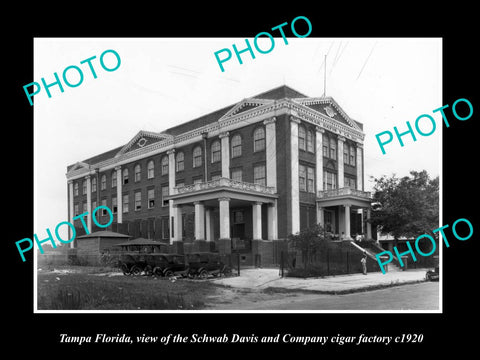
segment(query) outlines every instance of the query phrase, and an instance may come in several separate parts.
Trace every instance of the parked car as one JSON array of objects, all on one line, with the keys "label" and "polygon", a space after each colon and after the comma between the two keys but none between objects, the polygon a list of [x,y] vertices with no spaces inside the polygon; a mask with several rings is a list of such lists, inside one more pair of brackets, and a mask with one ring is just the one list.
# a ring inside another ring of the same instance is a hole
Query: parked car
[{"label": "parked car", "polygon": [[231,273],[231,269],[225,264],[223,262],[220,255],[218,253],[204,252],[199,252],[195,253],[187,254],[188,268],[188,276],[192,278],[197,277],[205,279],[210,275],[217,276],[226,275]]},{"label": "parked car", "polygon": [[174,276],[187,276],[188,272],[188,267],[185,262],[185,256],[178,254],[150,254],[147,263],[147,271],[159,276],[169,277]]}]

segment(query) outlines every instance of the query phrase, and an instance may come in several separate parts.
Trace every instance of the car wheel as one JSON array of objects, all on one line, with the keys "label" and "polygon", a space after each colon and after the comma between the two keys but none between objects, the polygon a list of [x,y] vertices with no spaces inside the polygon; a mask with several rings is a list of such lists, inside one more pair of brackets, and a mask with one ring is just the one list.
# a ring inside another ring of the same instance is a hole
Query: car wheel
[{"label": "car wheel", "polygon": [[165,277],[169,277],[168,278],[173,276],[174,275],[173,271],[169,270],[166,270],[164,274]]},{"label": "car wheel", "polygon": [[153,269],[153,273],[157,276],[163,276],[163,272],[161,268],[160,267],[156,267]]},{"label": "car wheel", "polygon": [[120,267],[124,275],[130,275],[130,271],[128,267],[124,262]]},{"label": "car wheel", "polygon": [[152,276],[153,275],[153,271],[152,266],[148,265],[147,265],[144,270],[146,275],[148,276]]},{"label": "car wheel", "polygon": [[202,270],[199,274],[199,278],[204,279],[208,278],[208,271],[206,270]]},{"label": "car wheel", "polygon": [[131,270],[131,274],[135,275],[136,276],[140,275],[142,271],[142,269],[139,265],[136,265],[132,266]]}]

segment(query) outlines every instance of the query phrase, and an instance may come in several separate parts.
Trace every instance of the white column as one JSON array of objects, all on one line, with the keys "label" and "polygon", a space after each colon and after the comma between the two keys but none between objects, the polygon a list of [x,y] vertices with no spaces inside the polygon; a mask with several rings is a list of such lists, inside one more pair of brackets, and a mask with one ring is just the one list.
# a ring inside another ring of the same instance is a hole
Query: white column
[{"label": "white column", "polygon": [[[176,223],[177,223],[178,209],[174,209],[173,204],[173,200],[169,200],[169,213],[170,235],[170,245],[174,241],[178,239],[175,229],[177,228]],[[167,151],[169,163],[169,195],[174,195],[175,179],[175,149],[170,149],[172,150]],[[173,216],[174,220],[173,225],[171,220]]]},{"label": "white column", "polygon": [[[74,222],[73,218],[74,216],[74,204],[73,185],[73,181],[69,179],[68,184],[68,190],[69,210],[69,221],[72,225]],[[69,226],[68,233],[68,238],[71,239],[72,237],[72,231],[70,227]],[[74,241],[72,241],[69,246],[72,248],[74,247]]]},{"label": "white column", "polygon": [[363,163],[362,159],[363,145],[359,143],[357,143],[356,150],[356,160],[357,180],[357,189],[363,191]]},{"label": "white column", "polygon": [[274,200],[274,203],[270,204],[269,203],[267,217],[268,215],[268,240],[278,240],[278,223],[277,204],[277,200]]},{"label": "white column", "polygon": [[338,152],[337,151],[337,155],[338,175],[337,173],[338,181],[338,188],[343,188],[344,186],[344,163],[343,154],[345,138],[340,136],[338,138],[337,148]]},{"label": "white column", "polygon": [[221,197],[217,200],[219,200],[219,205],[220,239],[230,239],[230,213],[229,204],[230,198],[222,197]]},{"label": "white column", "polygon": [[253,220],[252,224],[253,232],[252,236],[253,240],[257,240],[262,239],[262,203],[260,202],[256,202],[252,204],[252,220]]},{"label": "white column", "polygon": [[205,208],[205,224],[206,228],[205,229],[206,237],[206,241],[213,241],[213,230],[212,225],[213,221],[212,210],[211,208],[207,208],[206,210]]},{"label": "white column", "polygon": [[300,120],[292,116],[290,118],[290,130],[291,132],[290,137],[291,179],[291,228],[290,230],[292,234],[299,232],[300,228],[300,216],[299,193],[299,169],[298,146],[298,125],[300,122]]},{"label": "white column", "polygon": [[228,132],[224,132],[219,134],[219,138],[221,139],[221,161],[222,175],[220,175],[224,178],[230,178],[230,151],[229,138],[229,134]]},{"label": "white column", "polygon": [[350,231],[350,210],[351,208],[349,204],[346,204],[344,205],[345,209],[345,238],[351,240]]},{"label": "white column", "polygon": [[270,187],[274,187],[276,190],[277,184],[277,174],[276,167],[277,169],[276,148],[276,117],[271,117],[273,118],[268,119],[263,122],[265,126],[266,132],[266,155],[266,185]]},{"label": "white column", "polygon": [[371,214],[371,210],[369,209],[367,209],[367,225],[366,223],[367,230],[366,239],[368,240],[372,239],[371,223],[369,222],[370,220]]},{"label": "white column", "polygon": [[117,179],[117,209],[117,224],[118,224],[122,223],[123,219],[123,204],[122,183],[122,173],[121,166],[116,166],[118,167],[115,167]]},{"label": "white column", "polygon": [[173,241],[182,241],[182,235],[183,237],[182,230],[182,223],[181,206],[176,204],[173,205],[173,213],[174,223],[173,225],[174,229],[173,234],[174,232]]},{"label": "white column", "polygon": [[194,202],[195,210],[195,240],[205,240],[205,215],[204,204],[201,202]]},{"label": "white column", "polygon": [[91,213],[92,215],[91,203],[92,205],[91,198],[91,177],[92,176],[88,175],[85,177],[87,184],[86,183],[87,199],[87,211],[89,215],[87,217],[87,227],[89,232],[91,233],[92,229],[92,218]]},{"label": "white column", "polygon": [[317,204],[317,224],[319,224],[323,227],[325,226],[324,221],[324,211],[323,207],[322,207]]},{"label": "white column", "polygon": [[[324,190],[323,189],[323,135],[324,131],[321,127],[316,127],[316,192]],[[317,221],[318,223],[318,219],[317,217]]]}]

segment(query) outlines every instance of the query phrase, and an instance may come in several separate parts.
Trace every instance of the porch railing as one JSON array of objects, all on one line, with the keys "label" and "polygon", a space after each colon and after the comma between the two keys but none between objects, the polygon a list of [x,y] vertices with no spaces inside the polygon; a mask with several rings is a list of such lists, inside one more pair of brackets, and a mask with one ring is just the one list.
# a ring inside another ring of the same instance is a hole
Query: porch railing
[{"label": "porch railing", "polygon": [[347,187],[342,188],[326,190],[322,191],[318,191],[317,197],[322,199],[335,198],[333,197],[344,196],[353,196],[358,197],[364,199],[372,199],[371,193]]},{"label": "porch railing", "polygon": [[253,191],[262,193],[267,194],[275,194],[276,192],[275,187],[271,187],[259,184],[256,184],[238,181],[222,177],[218,179],[184,186],[176,187],[174,189],[174,194],[182,194],[205,190],[213,189],[221,187],[228,187],[234,189],[239,189],[245,191]]}]

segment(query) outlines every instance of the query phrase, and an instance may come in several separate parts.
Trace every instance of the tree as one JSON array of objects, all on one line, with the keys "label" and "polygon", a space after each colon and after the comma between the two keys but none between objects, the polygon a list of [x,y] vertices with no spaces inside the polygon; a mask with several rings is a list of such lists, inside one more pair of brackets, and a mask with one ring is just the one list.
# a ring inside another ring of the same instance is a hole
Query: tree
[{"label": "tree", "polygon": [[371,213],[371,222],[373,226],[378,226],[382,232],[391,234],[395,240],[402,236],[409,237],[417,237],[422,234],[429,233],[434,229],[438,228],[439,216],[439,180],[438,176],[431,180],[427,172],[424,170],[420,172],[410,171],[410,176],[399,178],[394,174],[392,177],[383,176],[379,178],[374,178],[375,184],[374,189],[373,201],[381,204],[380,209]]},{"label": "tree", "polygon": [[287,239],[290,246],[295,249],[301,252],[304,265],[305,269],[307,269],[308,265],[311,261],[311,259],[315,256],[317,251],[324,245],[325,235],[325,231],[321,225],[318,224],[311,227],[306,228],[302,229],[299,233],[293,234],[288,235]]}]

